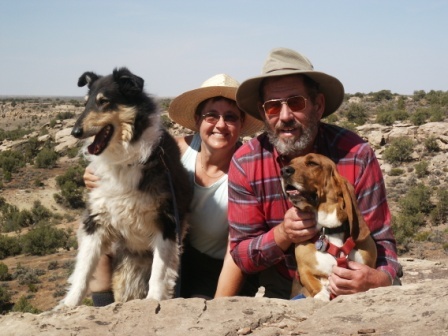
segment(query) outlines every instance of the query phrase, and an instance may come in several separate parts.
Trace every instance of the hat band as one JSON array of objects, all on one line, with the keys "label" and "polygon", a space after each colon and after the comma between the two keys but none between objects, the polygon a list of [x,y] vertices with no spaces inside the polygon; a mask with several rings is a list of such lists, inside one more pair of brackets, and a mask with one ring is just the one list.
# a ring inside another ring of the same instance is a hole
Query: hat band
[{"label": "hat band", "polygon": [[269,71],[266,71],[266,75],[267,73],[271,73],[277,71],[289,70],[296,71],[311,71],[309,70],[304,70],[296,68],[282,68],[278,69],[274,69]]}]

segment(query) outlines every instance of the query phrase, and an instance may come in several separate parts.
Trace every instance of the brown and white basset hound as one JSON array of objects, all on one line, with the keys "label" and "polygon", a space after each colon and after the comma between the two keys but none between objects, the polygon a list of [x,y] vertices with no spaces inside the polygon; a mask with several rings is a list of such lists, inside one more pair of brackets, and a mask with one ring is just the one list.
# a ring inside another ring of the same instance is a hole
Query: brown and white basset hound
[{"label": "brown and white basset hound", "polygon": [[[302,211],[314,212],[320,233],[312,239],[296,245],[295,254],[304,295],[325,301],[329,301],[331,297],[328,287],[328,279],[334,265],[347,266],[347,259],[356,261],[374,268],[376,263],[377,252],[375,243],[371,236],[370,231],[358,208],[353,187],[347,180],[338,173],[335,163],[325,156],[312,153],[292,160],[289,165],[282,168],[281,173],[283,190],[294,206]],[[299,294],[293,291],[292,295]]]}]

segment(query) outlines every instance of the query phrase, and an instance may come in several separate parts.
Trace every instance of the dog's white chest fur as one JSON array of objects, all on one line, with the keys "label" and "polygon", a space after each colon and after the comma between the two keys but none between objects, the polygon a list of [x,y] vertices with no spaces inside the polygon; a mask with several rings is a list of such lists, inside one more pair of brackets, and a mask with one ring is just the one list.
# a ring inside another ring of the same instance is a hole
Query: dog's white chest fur
[{"label": "dog's white chest fur", "polygon": [[[141,169],[136,165],[128,167],[125,169],[110,168],[106,165],[99,165],[96,170],[101,179],[99,187],[92,190],[89,195],[90,212],[96,215],[97,222],[101,225],[105,225],[105,229],[112,235],[117,233],[117,238],[125,242],[132,242],[132,244],[126,247],[132,251],[148,250],[148,238],[152,237],[156,228],[152,226],[144,225],[144,222],[154,222],[153,218],[157,213],[155,210],[157,199],[152,195],[148,193],[143,193],[138,190],[138,184],[141,178]],[[120,236],[126,238],[122,240]]]}]

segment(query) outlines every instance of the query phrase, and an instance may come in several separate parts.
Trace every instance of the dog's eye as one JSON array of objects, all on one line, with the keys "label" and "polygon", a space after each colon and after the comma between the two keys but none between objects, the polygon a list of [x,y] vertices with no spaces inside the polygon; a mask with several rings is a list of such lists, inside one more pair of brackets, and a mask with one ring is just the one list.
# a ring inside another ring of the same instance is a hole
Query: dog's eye
[{"label": "dog's eye", "polygon": [[107,98],[103,97],[100,98],[99,97],[97,101],[98,105],[103,106],[108,104],[109,102],[109,100]]},{"label": "dog's eye", "polygon": [[307,161],[306,164],[306,166],[312,167],[320,165],[316,162],[314,161]]}]

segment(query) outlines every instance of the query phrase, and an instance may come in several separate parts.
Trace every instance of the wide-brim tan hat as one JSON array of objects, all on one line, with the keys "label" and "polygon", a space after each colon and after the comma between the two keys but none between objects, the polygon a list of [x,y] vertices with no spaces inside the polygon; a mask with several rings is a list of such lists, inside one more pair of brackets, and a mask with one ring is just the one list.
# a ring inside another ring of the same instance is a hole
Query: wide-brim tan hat
[{"label": "wide-brim tan hat", "polygon": [[[169,106],[168,112],[171,119],[182,126],[194,131],[198,131],[195,119],[195,113],[198,106],[201,102],[210,98],[221,96],[236,101],[236,93],[239,83],[234,79],[228,75],[224,74],[218,74],[206,80],[199,88],[185,92],[174,99]],[[244,122],[241,129],[241,135],[251,135],[259,131],[264,127],[264,124],[246,113]]]},{"label": "wide-brim tan hat", "polygon": [[313,66],[309,60],[301,54],[293,50],[285,48],[277,48],[270,51],[262,71],[262,75],[248,79],[242,83],[237,91],[236,98],[238,106],[247,113],[260,120],[263,120],[258,108],[260,83],[266,78],[297,74],[303,74],[314,80],[319,86],[319,90],[325,97],[325,109],[322,117],[325,117],[336,111],[342,103],[344,98],[344,88],[341,82],[336,78],[322,72],[315,71]]}]

